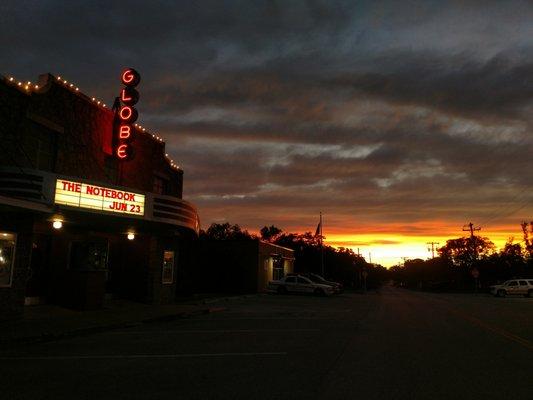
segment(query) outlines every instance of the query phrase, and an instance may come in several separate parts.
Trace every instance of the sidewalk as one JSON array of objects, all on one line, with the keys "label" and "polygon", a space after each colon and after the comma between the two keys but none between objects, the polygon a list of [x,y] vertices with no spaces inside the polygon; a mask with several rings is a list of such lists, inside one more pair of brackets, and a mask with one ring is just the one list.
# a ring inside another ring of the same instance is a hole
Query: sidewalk
[{"label": "sidewalk", "polygon": [[206,304],[206,302],[165,305],[152,305],[122,300],[107,300],[103,309],[88,311],[77,311],[53,305],[25,306],[24,316],[17,320],[0,322],[0,347],[17,344],[41,342],[101,332],[108,330],[133,326],[149,323],[165,321],[210,313],[224,310],[223,307]]}]

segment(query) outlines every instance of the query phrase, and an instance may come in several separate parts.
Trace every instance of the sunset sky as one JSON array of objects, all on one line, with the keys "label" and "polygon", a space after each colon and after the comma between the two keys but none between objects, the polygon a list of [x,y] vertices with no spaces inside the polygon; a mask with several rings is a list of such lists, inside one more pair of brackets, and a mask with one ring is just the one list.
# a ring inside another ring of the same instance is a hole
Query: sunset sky
[{"label": "sunset sky", "polygon": [[462,227],[470,221],[482,228],[481,233],[501,246],[510,235],[521,241],[520,221],[533,219],[532,103],[533,93],[533,6],[528,1],[254,1],[112,2],[18,1],[5,0],[0,3],[0,74],[34,82],[40,73],[50,72],[74,82],[83,92],[111,104],[120,86],[119,75],[124,66],[134,67],[142,74],[139,123],[166,138],[167,150],[185,171],[184,198],[197,204],[204,229],[212,222],[232,222],[252,231],[271,223],[289,232],[315,231],[320,211],[324,213],[324,234],[331,245],[358,248],[366,257],[388,266],[401,262],[401,257],[429,257],[426,242],[462,236]]}]

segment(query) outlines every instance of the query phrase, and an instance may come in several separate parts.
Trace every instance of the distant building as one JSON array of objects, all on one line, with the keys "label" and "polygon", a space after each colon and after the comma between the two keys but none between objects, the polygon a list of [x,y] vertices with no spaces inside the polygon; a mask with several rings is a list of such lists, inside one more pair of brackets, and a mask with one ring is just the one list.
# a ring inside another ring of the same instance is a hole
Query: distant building
[{"label": "distant building", "polygon": [[196,263],[197,267],[190,271],[191,284],[196,292],[256,293],[266,291],[267,285],[270,280],[278,279],[294,271],[294,252],[290,249],[258,240],[201,240],[197,243],[199,247],[196,253]]},{"label": "distant building", "polygon": [[[181,260],[188,257],[184,242],[197,236],[200,218],[194,205],[182,199],[183,172],[165,153],[165,144],[159,137],[132,123],[128,140],[129,160],[120,159],[115,151],[117,122],[115,113],[100,101],[82,94],[75,86],[61,78],[47,74],[41,76],[37,85],[20,82],[8,77],[0,77],[0,317],[16,316],[22,312],[24,303],[49,302],[83,308],[99,307],[106,293],[151,303],[173,302],[180,284]],[[117,81],[117,95],[121,86]]]}]

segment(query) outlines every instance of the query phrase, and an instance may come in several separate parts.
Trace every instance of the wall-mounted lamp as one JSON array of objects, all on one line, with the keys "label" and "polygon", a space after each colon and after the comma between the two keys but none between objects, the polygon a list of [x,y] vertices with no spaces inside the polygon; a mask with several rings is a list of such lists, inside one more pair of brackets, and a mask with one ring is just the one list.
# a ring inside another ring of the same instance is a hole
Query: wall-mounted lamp
[{"label": "wall-mounted lamp", "polygon": [[130,231],[127,235],[127,239],[130,240],[134,240],[135,238],[135,234],[131,232]]},{"label": "wall-mounted lamp", "polygon": [[59,219],[54,219],[52,225],[54,229],[61,229],[63,225],[63,221]]}]

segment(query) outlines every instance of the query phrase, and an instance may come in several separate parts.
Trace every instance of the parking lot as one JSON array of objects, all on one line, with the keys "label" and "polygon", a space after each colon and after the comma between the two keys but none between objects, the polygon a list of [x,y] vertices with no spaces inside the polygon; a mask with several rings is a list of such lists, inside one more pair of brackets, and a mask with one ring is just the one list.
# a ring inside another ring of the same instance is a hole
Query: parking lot
[{"label": "parking lot", "polygon": [[513,399],[532,399],[533,392],[533,298],[494,298],[488,295],[430,294],[386,287],[380,291],[365,294],[347,293],[332,297],[265,295],[221,303],[225,311],[187,319],[110,331],[89,336],[6,349],[2,353],[0,368],[4,398],[45,399],[134,399],[149,398],[204,399],[340,399],[347,398],[390,399],[485,399],[508,398],[511,387]]}]

